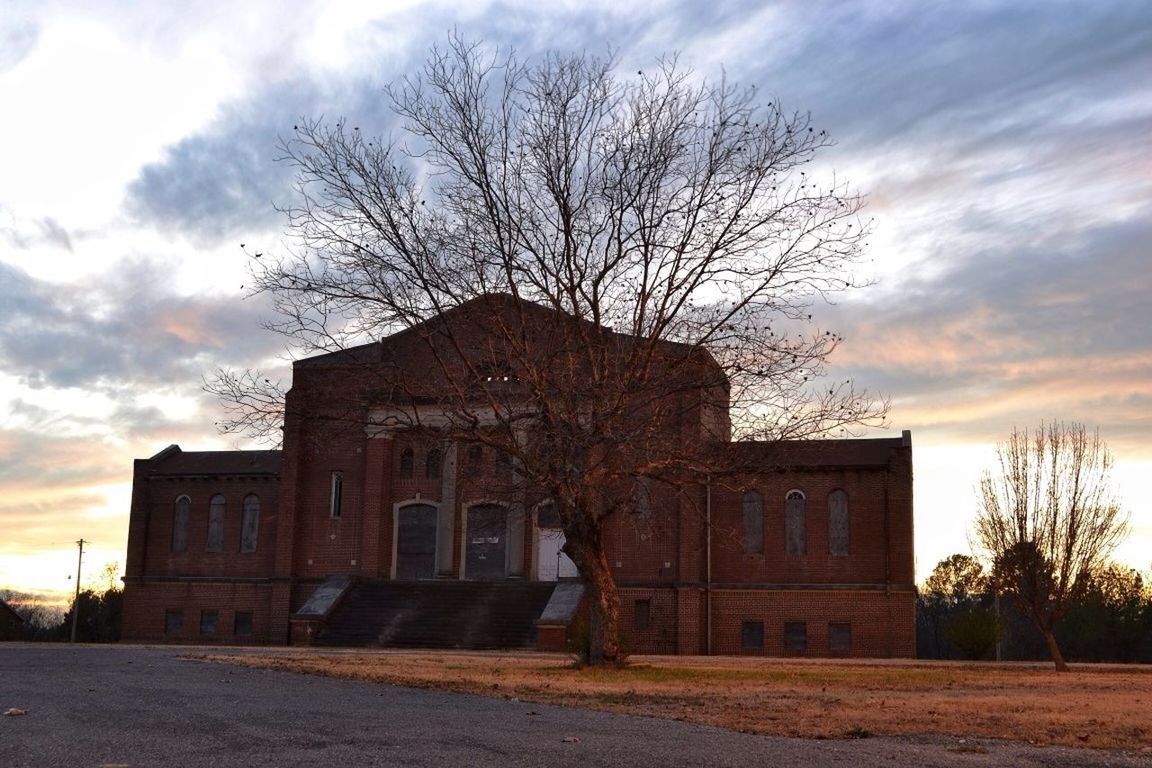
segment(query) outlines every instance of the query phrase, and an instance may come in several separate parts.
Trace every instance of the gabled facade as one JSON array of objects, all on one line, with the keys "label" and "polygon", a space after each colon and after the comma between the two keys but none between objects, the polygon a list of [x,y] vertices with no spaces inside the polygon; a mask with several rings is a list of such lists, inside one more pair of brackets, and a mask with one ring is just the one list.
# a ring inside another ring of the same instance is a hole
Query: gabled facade
[{"label": "gabled facade", "polygon": [[[437,437],[443,356],[418,327],[369,345],[296,362],[287,401],[283,450],[194,453],[173,446],[136,464],[126,572],[124,638],[139,641],[288,643],[321,637],[335,610],[353,611],[356,583],[420,584],[425,593],[447,583],[520,583],[559,584],[537,628],[541,646],[557,645],[556,625],[571,620],[573,566],[561,550],[565,539],[547,496],[519,477],[516,465],[489,446]],[[899,656],[914,655],[911,437],[765,444],[728,441],[728,422],[715,379],[678,388],[643,415],[664,445],[713,452],[732,471],[637,483],[634,513],[611,518],[607,554],[621,593],[626,648],[640,653]],[[490,336],[463,306],[434,322],[461,323],[464,355],[493,356]],[[488,388],[515,377],[494,356],[485,376]]]}]

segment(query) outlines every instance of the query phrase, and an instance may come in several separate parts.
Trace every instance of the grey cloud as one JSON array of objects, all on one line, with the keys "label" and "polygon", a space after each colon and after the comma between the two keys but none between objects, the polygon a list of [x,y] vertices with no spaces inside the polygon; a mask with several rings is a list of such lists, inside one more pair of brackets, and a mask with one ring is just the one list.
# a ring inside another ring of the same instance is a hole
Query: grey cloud
[{"label": "grey cloud", "polygon": [[786,34],[800,35],[802,41],[793,54],[771,64],[762,75],[787,98],[794,94],[842,139],[880,144],[957,132],[958,124],[982,136],[1003,129],[1007,120],[1016,134],[1060,116],[1073,104],[1096,100],[1105,95],[1148,89],[1143,75],[1152,63],[1152,6],[1118,1],[1062,6],[1039,2],[976,6],[939,5],[929,10],[923,3],[900,3],[883,6],[835,3],[791,6],[799,16]]},{"label": "grey cloud", "polygon": [[[992,236],[1003,235],[1000,245],[965,251],[963,242],[950,254],[945,270],[906,281],[897,290],[828,308],[823,316],[848,336],[844,352],[850,363],[832,368],[836,376],[848,376],[901,402],[919,402],[933,412],[933,428],[986,439],[1001,437],[1006,426],[998,416],[975,417],[964,409],[978,402],[1013,401],[1013,421],[1021,425],[1044,418],[1071,418],[1096,423],[1117,439],[1146,443],[1150,435],[1146,419],[1148,396],[1141,385],[1152,371],[1146,328],[1152,326],[1152,265],[1147,256],[1147,243],[1152,242],[1152,210],[1144,209],[1127,219],[1069,232],[1056,228],[1045,237],[1041,232],[1028,247],[1009,236],[1008,225],[974,218],[966,223],[972,230],[988,226]],[[1075,412],[1054,414],[1046,410],[1061,402]],[[1028,393],[1046,393],[1030,401]]]},{"label": "grey cloud", "polygon": [[51,245],[72,252],[72,239],[68,231],[53,217],[44,217],[39,219],[21,224],[15,223],[0,228],[0,234],[14,247],[21,250],[27,250],[45,244]]},{"label": "grey cloud", "polygon": [[120,393],[124,385],[138,382],[147,385],[181,385],[199,381],[202,373],[218,364],[248,364],[279,348],[279,340],[258,330],[266,309],[259,301],[230,297],[178,296],[167,291],[165,265],[136,261],[118,263],[111,274],[79,288],[46,284],[9,265],[0,262],[0,359],[6,371],[32,386],[105,388]]},{"label": "grey cloud", "polygon": [[289,83],[280,83],[248,103],[231,105],[220,118],[202,134],[191,136],[168,148],[163,159],[142,169],[127,191],[126,210],[138,221],[163,230],[179,232],[198,246],[206,247],[284,226],[284,217],[276,208],[287,201],[295,170],[278,159],[282,142],[291,138],[294,125],[303,117],[343,117],[381,131],[388,125],[381,111],[383,96],[381,84],[360,80],[338,85],[302,80]]},{"label": "grey cloud", "polygon": [[123,481],[125,472],[118,450],[98,438],[55,437],[43,434],[36,430],[6,429],[0,432],[6,449],[0,460],[0,483],[12,493],[24,488],[53,488],[60,490]]},{"label": "grey cloud", "polygon": [[14,68],[32,52],[39,38],[40,28],[31,22],[19,23],[6,23],[0,18],[0,73]]}]

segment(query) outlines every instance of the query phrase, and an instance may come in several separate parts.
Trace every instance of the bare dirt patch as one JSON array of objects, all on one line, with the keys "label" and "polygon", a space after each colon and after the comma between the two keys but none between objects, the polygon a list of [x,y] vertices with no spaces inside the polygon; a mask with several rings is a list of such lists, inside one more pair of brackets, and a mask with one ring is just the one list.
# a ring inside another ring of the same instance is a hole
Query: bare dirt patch
[{"label": "bare dirt patch", "polygon": [[814,738],[860,738],[876,735],[934,734],[1023,740],[1031,743],[1152,752],[1152,667],[1074,666],[1072,672],[1059,675],[1046,666],[1000,664],[728,658],[636,657],[623,669],[574,668],[567,657],[531,654],[407,652],[322,652],[311,650],[237,655],[209,655],[200,658],[249,666],[446,690],[682,720],[760,734]]}]

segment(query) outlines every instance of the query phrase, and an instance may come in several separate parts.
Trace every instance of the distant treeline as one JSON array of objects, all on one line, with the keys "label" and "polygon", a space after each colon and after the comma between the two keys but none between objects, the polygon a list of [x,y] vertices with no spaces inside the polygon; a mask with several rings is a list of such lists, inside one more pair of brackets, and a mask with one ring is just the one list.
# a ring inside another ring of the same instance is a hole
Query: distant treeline
[{"label": "distant treeline", "polygon": [[0,595],[23,621],[18,623],[0,623],[0,640],[17,640],[54,642],[67,641],[71,639],[73,611],[78,607],[77,642],[100,643],[117,642],[120,638],[123,601],[122,589],[111,587],[101,591],[89,589],[81,591],[63,615],[43,601],[26,596]]},{"label": "distant treeline", "polygon": [[[979,564],[967,555],[955,555],[942,561],[921,589],[917,604],[917,656],[924,659],[1047,660],[1050,654],[1040,633],[1007,596],[997,599],[987,588],[988,583]],[[1113,564],[1081,579],[1074,599],[1055,625],[1055,634],[1068,661],[1152,663],[1152,589],[1137,570]]]}]

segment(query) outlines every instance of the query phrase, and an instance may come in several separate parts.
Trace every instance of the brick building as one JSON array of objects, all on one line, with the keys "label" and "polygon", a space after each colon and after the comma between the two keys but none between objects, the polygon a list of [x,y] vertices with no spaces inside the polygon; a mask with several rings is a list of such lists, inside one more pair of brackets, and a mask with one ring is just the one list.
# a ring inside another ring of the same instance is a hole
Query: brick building
[{"label": "brick building", "polygon": [[[374,343],[295,362],[281,451],[185,452],[175,445],[135,464],[125,583],[124,638],[137,641],[366,644],[560,647],[579,622],[582,587],[563,549],[564,534],[548,496],[517,475],[517,464],[483,443],[446,439],[435,371],[446,359],[435,332],[417,326]],[[912,468],[910,437],[765,443],[729,441],[725,387],[700,379],[699,386],[679,386],[643,412],[665,448],[706,453],[724,471],[637,482],[641,493],[629,513],[611,517],[606,537],[608,561],[620,590],[626,649],[649,653],[884,656],[914,655]],[[469,316],[473,301],[425,325],[454,324],[469,340],[458,346],[465,361],[492,353],[492,328],[476,318],[509,311],[505,305],[484,305],[483,315]],[[517,382],[516,371],[484,362],[485,382]],[[529,304],[533,328],[546,326],[555,313]],[[696,350],[671,347],[694,359],[692,370],[714,371]]]}]

